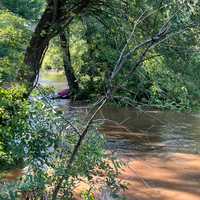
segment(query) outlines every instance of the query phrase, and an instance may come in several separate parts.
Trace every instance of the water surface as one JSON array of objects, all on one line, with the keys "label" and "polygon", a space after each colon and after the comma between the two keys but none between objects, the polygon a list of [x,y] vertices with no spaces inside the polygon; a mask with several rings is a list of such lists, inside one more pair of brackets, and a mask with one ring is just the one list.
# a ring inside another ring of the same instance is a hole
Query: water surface
[{"label": "water surface", "polygon": [[[98,118],[105,121],[104,125],[100,129],[101,133],[106,135],[107,141],[107,149],[125,162],[126,166],[123,170],[120,178],[128,184],[128,189],[124,194],[128,199],[133,200],[200,200],[200,113],[194,113],[163,112],[156,110],[147,110],[143,111],[131,108],[118,108],[109,106],[105,106],[98,115]],[[71,112],[86,113],[89,105],[80,103],[72,104],[68,101],[64,100],[57,101],[58,108],[66,110],[66,114]]]},{"label": "water surface", "polygon": [[[163,112],[156,110],[147,110],[143,111],[131,108],[118,108],[110,106],[106,106],[98,113],[98,118],[104,121],[104,125],[100,128],[100,132],[106,136],[107,140],[107,149],[124,161],[127,165],[123,170],[120,178],[129,184],[129,189],[124,193],[127,198],[133,200],[200,200],[200,114],[171,112]],[[90,106],[86,103],[78,102],[73,104],[68,100],[56,100],[57,109],[65,110],[66,118],[75,113],[87,113]],[[43,74],[40,79],[40,83],[44,85],[50,85],[55,87],[57,91],[66,88],[66,82],[61,78],[63,75],[51,75],[52,77]]]}]

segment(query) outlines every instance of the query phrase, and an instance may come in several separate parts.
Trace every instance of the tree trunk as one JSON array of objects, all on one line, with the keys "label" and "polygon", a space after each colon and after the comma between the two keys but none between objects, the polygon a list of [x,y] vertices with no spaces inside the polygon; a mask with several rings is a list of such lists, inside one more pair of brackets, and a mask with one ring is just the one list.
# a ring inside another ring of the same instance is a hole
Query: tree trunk
[{"label": "tree trunk", "polygon": [[64,31],[60,32],[60,42],[63,53],[63,60],[65,73],[68,83],[69,88],[72,96],[73,96],[78,93],[79,87],[79,86],[75,76],[73,68],[71,63],[71,59],[69,45],[69,29],[67,26],[67,30],[66,32]]},{"label": "tree trunk", "polygon": [[33,34],[29,45],[27,49],[26,50],[24,62],[26,64],[27,68],[27,73],[23,75],[22,80],[26,83],[30,90],[30,91],[33,89],[34,83],[39,72],[43,59],[44,56],[48,47],[49,41],[67,26],[72,20],[75,15],[79,14],[82,10],[88,6],[91,0],[80,0],[80,2],[73,5],[68,5],[68,7],[66,7],[67,4],[65,0],[47,0],[48,4]]}]

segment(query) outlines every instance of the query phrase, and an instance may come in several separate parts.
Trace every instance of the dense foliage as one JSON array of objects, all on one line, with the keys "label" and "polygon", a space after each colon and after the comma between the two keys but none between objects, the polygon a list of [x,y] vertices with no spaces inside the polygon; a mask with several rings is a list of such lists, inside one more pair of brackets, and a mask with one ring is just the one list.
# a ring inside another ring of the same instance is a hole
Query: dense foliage
[{"label": "dense foliage", "polygon": [[[21,199],[24,195],[31,199],[31,195],[35,196],[35,199],[47,198],[51,198],[58,181],[64,175],[64,181],[63,186],[60,192],[63,199],[71,199],[75,188],[83,181],[91,186],[89,195],[94,192],[96,187],[100,188],[107,184],[113,193],[122,187],[122,184],[116,179],[119,173],[118,169],[122,166],[120,162],[115,161],[111,156],[110,159],[104,149],[105,141],[103,135],[99,134],[95,126],[91,127],[88,135],[85,139],[70,169],[68,163],[74,148],[79,140],[79,136],[72,128],[68,126],[68,118],[78,127],[83,127],[82,122],[76,117],[69,116],[67,119],[60,111],[56,112],[44,95],[44,100],[38,100],[35,96],[28,101],[24,100],[20,95],[24,92],[18,88],[7,90],[1,89],[1,99],[0,103],[1,107],[0,117],[1,121],[0,128],[1,155],[0,162],[10,159],[15,159],[18,163],[20,158],[26,168],[23,177],[17,183],[13,185],[2,184],[0,188],[0,198],[9,200],[14,199]],[[95,186],[95,182],[96,178],[104,174],[102,181]]]},{"label": "dense foliage", "polygon": [[31,20],[37,20],[42,10],[43,4],[44,6],[44,1],[38,0],[1,0],[2,5],[7,9],[9,9],[11,12],[15,13],[20,16],[26,19]]},{"label": "dense foliage", "polygon": [[[71,116],[67,117],[62,113],[56,111],[46,96],[46,91],[42,94],[43,100],[37,98],[41,95],[41,87],[38,91],[37,96],[27,97],[27,90],[16,84],[23,82],[30,82],[29,87],[35,82],[34,76],[38,75],[41,63],[44,70],[63,70],[65,55],[59,37],[59,32],[63,31],[69,32],[67,40],[69,53],[67,62],[73,67],[75,76],[78,81],[81,95],[85,98],[96,100],[100,96],[104,94],[118,104],[132,106],[152,106],[167,109],[185,110],[189,111],[199,109],[200,91],[200,68],[199,43],[200,39],[199,24],[200,20],[199,9],[199,1],[173,0],[174,1],[151,0],[134,1],[128,0],[122,1],[118,0],[86,1],[58,1],[60,4],[56,6],[55,1],[49,0],[45,2],[41,0],[1,0],[0,5],[0,110],[0,163],[15,164],[22,163],[27,169],[23,177],[14,184],[0,184],[0,199],[7,199],[27,198],[44,199],[72,199],[73,191],[79,181],[86,181],[94,190],[95,186],[95,178],[103,175],[103,183],[107,185],[113,193],[122,186],[117,178],[121,164],[108,158],[104,149],[105,143],[104,137],[98,133],[97,124],[85,127],[85,123],[78,117]],[[125,55],[130,54],[123,64],[119,74],[112,82],[108,80],[115,66],[117,59]],[[161,34],[162,27],[169,34],[153,46]],[[140,48],[148,38],[152,42],[148,49]],[[84,195],[86,199],[94,199],[90,189]],[[46,4],[46,10],[41,21],[38,21]],[[79,130],[83,130],[83,134],[78,133],[71,123]],[[113,93],[106,93],[108,88],[113,89]],[[138,51],[129,54],[135,47]],[[35,33],[31,33],[35,26],[37,27]],[[57,10],[61,3],[62,7]],[[31,42],[27,43],[32,36]]]},{"label": "dense foliage", "polygon": [[[71,62],[80,86],[84,94],[84,98],[95,98],[96,95],[104,93],[107,83],[106,81],[124,44],[129,36],[133,26],[141,15],[143,10],[145,14],[135,29],[135,42],[129,44],[130,48],[134,45],[136,45],[143,41],[154,33],[171,17],[171,27],[174,32],[181,30],[188,26],[198,23],[199,19],[198,6],[197,2],[185,3],[178,1],[170,4],[159,1],[156,3],[152,1],[131,2],[123,3],[117,1],[112,3],[122,8],[114,10],[110,6],[103,10],[98,8],[97,13],[89,11],[80,16],[76,17],[70,27],[70,46]],[[118,92],[117,96],[128,96],[132,103],[137,104],[152,105],[157,107],[170,109],[191,110],[198,106],[200,92],[198,86],[200,83],[199,79],[200,75],[198,50],[199,36],[199,31],[194,25],[194,28],[189,29],[180,34],[174,36],[149,52],[147,60],[143,63],[143,67],[138,70],[125,81],[122,76],[118,78],[117,82],[122,82]],[[0,54],[1,76],[1,80],[15,80],[25,73],[25,67],[23,67],[23,54],[30,34],[30,30],[33,25],[30,20],[34,20],[38,18],[44,6],[44,1],[31,1],[23,0],[23,2],[13,1],[8,1],[2,2],[4,6],[16,14],[29,20],[29,23],[25,20],[7,11],[1,11],[1,50]],[[47,70],[54,69],[59,70],[63,70],[63,61],[59,38],[57,37],[51,42],[43,63],[43,68]],[[134,55],[131,61],[127,64],[127,73],[131,67],[136,62],[138,55]],[[95,15],[99,12],[99,16]]]},{"label": "dense foliage", "polygon": [[[106,15],[101,16],[101,20],[92,18],[87,18],[88,30],[85,31],[88,52],[84,56],[84,64],[82,64],[79,72],[80,76],[80,81],[85,77],[83,86],[88,92],[90,96],[93,93],[103,93],[106,85],[105,80],[115,63],[113,61],[117,60],[117,57],[123,46],[124,42],[123,37],[128,39],[132,27],[137,23],[136,21],[141,15],[141,10],[148,12],[146,13],[135,29],[134,37],[134,41],[129,44],[130,49],[135,45],[142,43],[146,39],[150,37],[171,17],[170,24],[174,36],[165,41],[149,52],[144,62],[142,67],[137,69],[133,74],[130,74],[132,66],[136,64],[140,54],[134,55],[129,63],[126,63],[127,67],[116,82],[120,87],[116,94],[118,103],[120,95],[124,105],[124,97],[129,97],[127,104],[139,104],[158,107],[168,109],[190,110],[194,108],[198,107],[200,95],[199,86],[199,72],[199,58],[198,54],[199,50],[199,31],[198,26],[184,31],[185,27],[199,23],[198,4],[194,2],[194,4],[183,4],[178,1],[172,5],[164,4],[156,4],[150,1],[137,1],[124,8],[128,12],[124,13],[122,12],[119,18],[112,20]],[[107,28],[106,23],[109,23],[113,29]],[[129,75],[128,79],[124,79],[125,74]]]},{"label": "dense foliage", "polygon": [[23,88],[17,89],[18,88],[6,89],[0,88],[0,163],[1,167],[12,165],[20,164],[21,160],[22,162],[23,156],[21,155],[16,155],[16,150],[21,153],[21,148],[19,148],[18,144],[20,138],[21,138],[27,127],[28,107],[29,109],[28,103],[23,97],[24,90]]},{"label": "dense foliage", "polygon": [[27,22],[25,19],[16,16],[12,13],[8,11],[6,11],[0,10],[0,81],[8,81],[8,82],[16,80],[20,75],[20,73],[24,72],[23,55],[25,49],[27,44],[28,38],[30,37],[30,33]]},{"label": "dense foliage", "polygon": [[[107,83],[106,81],[126,41],[129,36],[132,29],[142,12],[141,10],[146,11],[142,19],[138,24],[135,30],[134,38],[135,42],[130,42],[129,46],[130,48],[141,43],[146,39],[150,37],[171,17],[170,24],[174,36],[165,41],[149,52],[143,66],[125,80],[123,75],[117,79],[121,86],[115,95],[122,98],[128,96],[130,101],[125,103],[137,105],[138,104],[152,106],[167,109],[190,110],[194,110],[198,107],[200,95],[199,87],[200,81],[199,58],[198,54],[199,50],[199,33],[198,24],[199,20],[198,7],[198,3],[182,3],[180,0],[168,5],[167,3],[150,1],[140,2],[136,1],[128,4],[124,4],[121,10],[114,13],[110,12],[100,13],[99,17],[93,14],[91,15],[87,14],[77,17],[70,27],[70,49],[73,65],[77,78],[82,89],[88,98],[93,98],[98,94],[103,94]],[[62,69],[62,60],[59,60],[62,55],[59,51],[59,46],[58,42],[54,42],[55,45],[50,47],[49,51],[45,59],[44,66],[46,68]],[[127,70],[124,70],[123,74],[128,74],[131,68],[137,61],[139,54],[133,56],[131,60],[126,65]]]}]

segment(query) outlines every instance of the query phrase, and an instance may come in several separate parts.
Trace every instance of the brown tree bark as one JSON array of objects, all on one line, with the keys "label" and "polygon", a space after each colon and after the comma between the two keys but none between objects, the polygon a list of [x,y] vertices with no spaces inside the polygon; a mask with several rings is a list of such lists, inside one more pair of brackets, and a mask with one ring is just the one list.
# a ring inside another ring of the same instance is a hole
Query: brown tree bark
[{"label": "brown tree bark", "polygon": [[73,96],[77,94],[79,89],[79,86],[75,76],[73,68],[71,63],[71,59],[69,45],[69,28],[67,28],[66,32],[64,31],[60,32],[59,37],[60,35],[60,42],[63,53],[63,60],[65,73],[68,83],[68,84],[70,91],[71,95]]},{"label": "brown tree bark", "polygon": [[[44,56],[48,47],[49,41],[67,26],[72,21],[74,16],[79,14],[80,13],[86,8],[88,7],[91,0],[81,0],[77,3],[73,5],[67,5],[65,0],[48,0],[47,3],[48,3],[46,9],[43,14],[33,34],[29,45],[27,49],[26,50],[24,62],[26,64],[27,68],[27,72],[22,78],[24,81],[29,87],[30,91],[33,89],[34,83],[39,72],[43,59]],[[65,7],[68,6],[67,8]]]}]

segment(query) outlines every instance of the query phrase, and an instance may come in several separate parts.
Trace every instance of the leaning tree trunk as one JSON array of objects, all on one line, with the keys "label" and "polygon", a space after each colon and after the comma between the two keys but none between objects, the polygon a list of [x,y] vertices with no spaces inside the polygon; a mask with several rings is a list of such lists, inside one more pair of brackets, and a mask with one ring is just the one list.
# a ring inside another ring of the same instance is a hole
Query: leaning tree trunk
[{"label": "leaning tree trunk", "polygon": [[80,13],[83,9],[87,8],[91,0],[81,0],[77,3],[73,5],[68,5],[65,0],[47,0],[48,4],[33,34],[29,45],[27,49],[26,50],[24,63],[25,63],[27,67],[27,71],[22,78],[24,82],[28,85],[30,91],[34,88],[34,83],[39,72],[43,59],[43,58],[48,47],[49,41],[67,26],[72,20],[74,16]]},{"label": "leaning tree trunk", "polygon": [[60,42],[63,53],[63,60],[65,73],[68,83],[69,88],[72,96],[76,95],[78,93],[79,87],[78,83],[75,76],[73,68],[71,63],[71,59],[69,45],[69,29],[67,26],[67,30],[66,32],[64,31],[60,32],[59,37],[60,35]]}]

